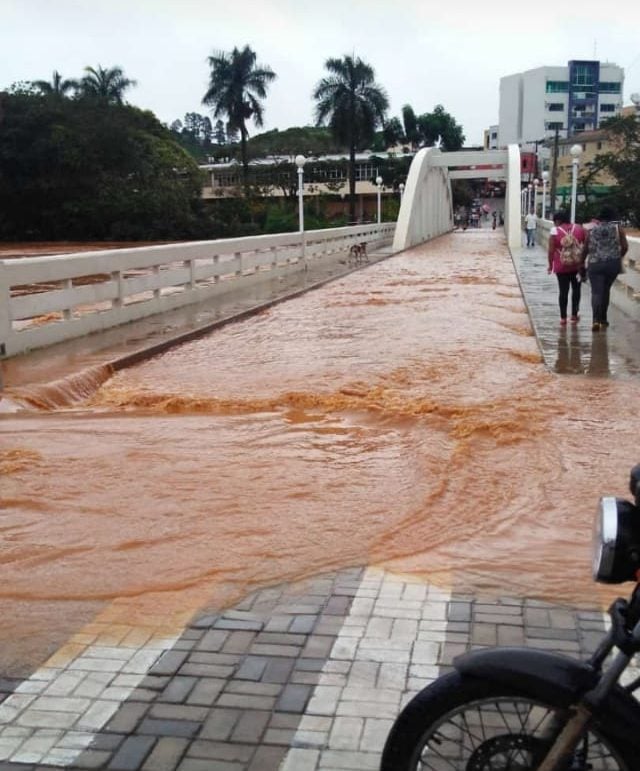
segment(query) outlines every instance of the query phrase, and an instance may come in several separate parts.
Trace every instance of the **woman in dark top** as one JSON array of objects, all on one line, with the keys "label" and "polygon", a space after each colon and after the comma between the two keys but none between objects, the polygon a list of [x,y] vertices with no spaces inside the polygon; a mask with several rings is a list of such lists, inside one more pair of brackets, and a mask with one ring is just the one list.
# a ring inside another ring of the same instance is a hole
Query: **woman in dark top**
[{"label": "woman in dark top", "polygon": [[628,244],[625,232],[616,221],[616,212],[611,206],[603,206],[601,211],[593,226],[588,229],[586,247],[589,280],[591,284],[592,322],[592,330],[596,331],[610,326],[607,317],[611,287],[622,267],[622,259],[628,250]]}]

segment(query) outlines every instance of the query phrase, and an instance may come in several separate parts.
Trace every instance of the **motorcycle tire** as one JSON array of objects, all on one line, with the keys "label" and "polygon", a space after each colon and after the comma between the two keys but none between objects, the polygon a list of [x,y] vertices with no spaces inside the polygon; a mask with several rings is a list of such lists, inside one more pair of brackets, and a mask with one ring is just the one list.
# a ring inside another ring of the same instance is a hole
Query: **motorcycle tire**
[{"label": "motorcycle tire", "polygon": [[[441,677],[416,695],[406,706],[396,720],[387,738],[382,757],[380,771],[534,771],[545,756],[555,734],[567,718],[567,710],[557,705],[542,702],[516,687],[511,688],[494,682],[462,675],[456,671]],[[638,761],[626,757],[628,750],[617,748],[602,726],[598,724],[592,727],[578,747],[575,756],[567,765],[567,771],[633,771]]]}]

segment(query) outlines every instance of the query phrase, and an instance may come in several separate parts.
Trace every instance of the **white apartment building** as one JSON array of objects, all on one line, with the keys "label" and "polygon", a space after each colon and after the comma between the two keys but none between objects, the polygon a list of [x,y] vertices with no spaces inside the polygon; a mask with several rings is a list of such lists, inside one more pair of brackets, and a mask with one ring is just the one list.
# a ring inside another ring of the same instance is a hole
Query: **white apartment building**
[{"label": "white apartment building", "polygon": [[507,76],[500,79],[498,146],[505,147],[509,144],[517,144],[528,150],[535,150],[542,139],[553,136],[558,128],[560,137],[566,138],[582,131],[591,131],[598,128],[602,120],[618,115],[622,109],[624,74],[624,69],[614,64],[590,60],[572,60],[565,66],[546,66]]}]

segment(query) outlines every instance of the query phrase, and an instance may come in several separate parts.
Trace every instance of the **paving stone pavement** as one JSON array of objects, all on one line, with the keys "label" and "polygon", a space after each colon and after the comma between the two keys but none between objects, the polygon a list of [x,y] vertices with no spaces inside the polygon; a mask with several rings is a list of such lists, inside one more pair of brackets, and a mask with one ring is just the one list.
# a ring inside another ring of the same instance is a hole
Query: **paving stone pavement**
[{"label": "paving stone pavement", "polygon": [[450,667],[453,657],[471,648],[498,645],[526,645],[583,657],[592,651],[605,626],[601,610],[578,610],[543,602],[506,598],[498,600],[459,594],[417,579],[369,567],[348,569],[258,591],[232,609],[200,612],[176,639],[153,637],[135,630],[85,628],[71,643],[7,696],[0,709],[0,769],[73,768],[124,771],[338,771],[378,768],[382,747],[393,720],[409,698]]}]

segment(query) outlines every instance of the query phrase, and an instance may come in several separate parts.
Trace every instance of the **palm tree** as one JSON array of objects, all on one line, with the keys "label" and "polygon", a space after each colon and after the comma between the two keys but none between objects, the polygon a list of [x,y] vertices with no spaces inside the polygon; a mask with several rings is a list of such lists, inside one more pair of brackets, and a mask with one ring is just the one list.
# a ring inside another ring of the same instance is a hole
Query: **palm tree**
[{"label": "palm tree", "polygon": [[51,81],[40,80],[34,81],[33,85],[39,89],[43,95],[58,98],[64,98],[68,92],[78,89],[78,81],[71,79],[63,79],[58,71],[54,69]]},{"label": "palm tree", "polygon": [[124,91],[130,87],[137,85],[137,81],[125,77],[121,67],[104,68],[98,64],[97,69],[90,67],[85,67],[85,74],[80,83],[80,88],[83,95],[100,99],[110,103],[122,104]]},{"label": "palm tree", "polygon": [[388,107],[388,99],[384,89],[374,81],[375,74],[373,68],[360,59],[345,55],[342,59],[330,58],[324,64],[330,74],[319,82],[313,93],[313,97],[316,101],[316,114],[317,126],[327,121],[335,140],[349,148],[349,178],[350,218],[353,223],[356,217],[355,174],[356,170],[355,159],[356,150],[365,148],[373,139],[377,125],[384,123],[384,115]]},{"label": "palm tree", "polygon": [[276,78],[276,74],[267,66],[258,66],[256,62],[256,53],[247,45],[241,50],[235,47],[230,54],[221,51],[207,58],[211,69],[209,87],[202,100],[203,104],[211,106],[214,118],[227,117],[227,135],[236,131],[240,131],[241,152],[245,192],[248,190],[248,168],[247,145],[248,131],[245,123],[251,118],[257,127],[262,127],[264,111],[260,100],[266,98],[267,87]]}]

